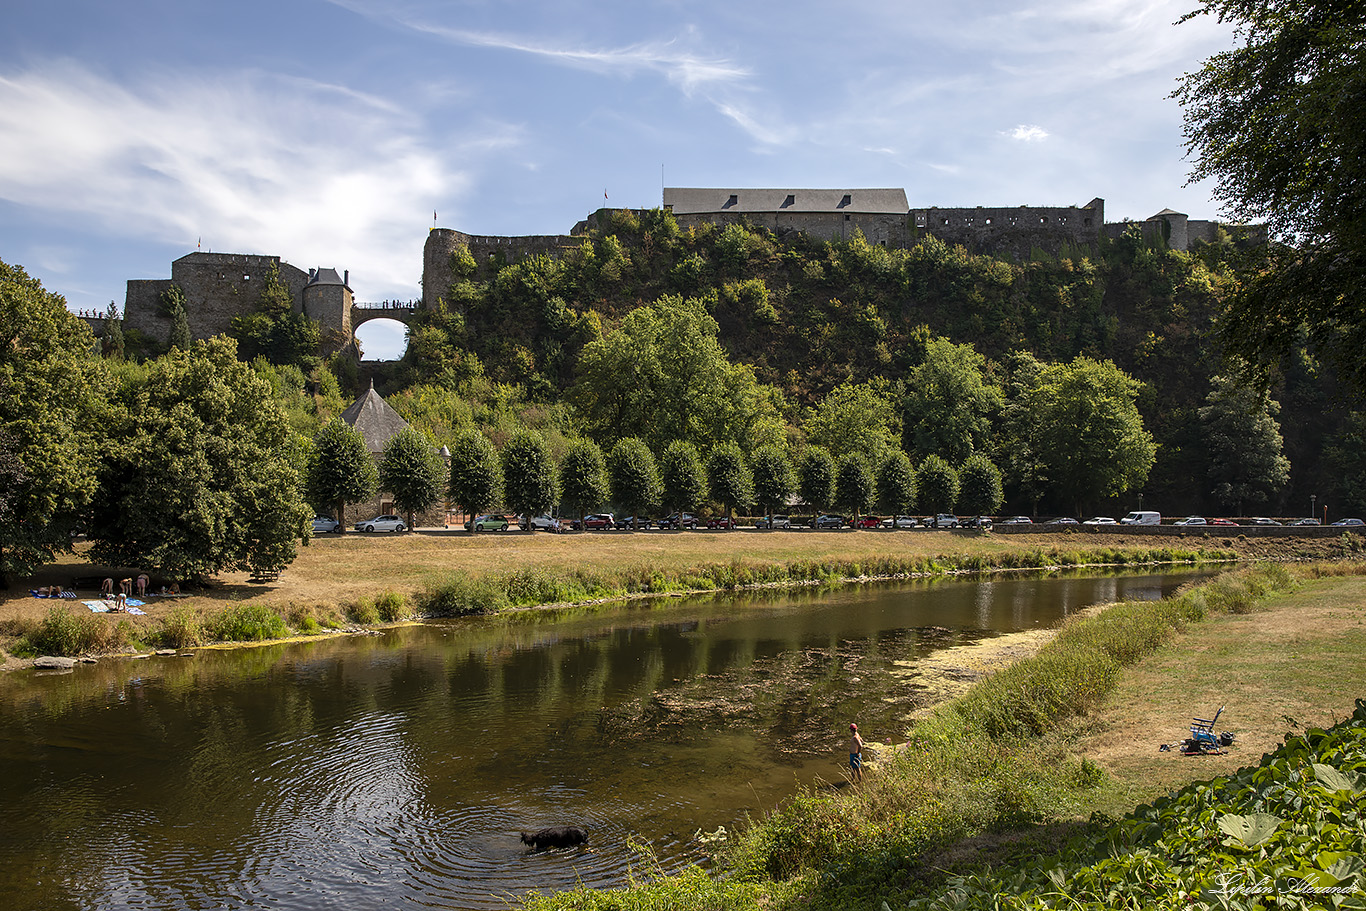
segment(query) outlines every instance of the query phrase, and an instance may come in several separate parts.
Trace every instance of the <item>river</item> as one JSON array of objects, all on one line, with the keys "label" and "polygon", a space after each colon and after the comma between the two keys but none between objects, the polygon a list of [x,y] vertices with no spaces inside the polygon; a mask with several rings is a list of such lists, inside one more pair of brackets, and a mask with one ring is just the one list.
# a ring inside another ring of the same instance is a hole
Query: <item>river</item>
[{"label": "river", "polygon": [[[517,612],[493,618],[422,623],[368,635],[241,649],[200,649],[191,657],[105,660],[64,673],[18,672],[0,680],[0,888],[9,908],[308,909],[391,907],[503,908],[528,891],[621,884],[646,847],[666,870],[699,857],[695,832],[733,826],[811,781],[841,781],[849,720],[873,740],[898,740],[932,688],[916,681],[915,661],[935,651],[1003,633],[1050,626],[1091,603],[1161,597],[1193,575],[1114,575],[893,583],[633,602],[589,609]],[[527,854],[517,833],[551,825],[580,825],[590,834],[588,849]]]}]

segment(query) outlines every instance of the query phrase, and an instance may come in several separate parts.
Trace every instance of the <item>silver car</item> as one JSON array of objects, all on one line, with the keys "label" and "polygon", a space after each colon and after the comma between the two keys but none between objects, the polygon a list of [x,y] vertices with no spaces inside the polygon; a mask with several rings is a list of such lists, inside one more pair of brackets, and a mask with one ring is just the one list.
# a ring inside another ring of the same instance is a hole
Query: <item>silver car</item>
[{"label": "silver car", "polygon": [[399,516],[390,514],[375,517],[355,524],[355,530],[363,532],[402,532],[406,530],[406,526]]}]

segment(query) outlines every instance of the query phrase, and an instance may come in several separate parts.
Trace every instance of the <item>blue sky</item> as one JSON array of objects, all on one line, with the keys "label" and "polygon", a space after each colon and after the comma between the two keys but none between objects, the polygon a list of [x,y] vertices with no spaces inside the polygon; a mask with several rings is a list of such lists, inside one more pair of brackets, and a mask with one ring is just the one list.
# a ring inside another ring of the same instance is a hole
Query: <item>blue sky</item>
[{"label": "blue sky", "polygon": [[[487,234],[561,234],[602,204],[658,207],[663,186],[902,187],[913,205],[1070,205],[1105,197],[1107,220],[1142,219],[1167,206],[1203,219],[1219,215],[1207,186],[1187,186],[1179,107],[1167,97],[1179,76],[1232,43],[1230,30],[1206,18],[1175,26],[1194,0],[963,0],[959,3],[785,0],[656,2],[616,0],[277,0],[270,2],[48,0],[10,5],[0,37],[0,259],[22,265],[77,309],[123,302],[126,279],[170,277],[170,261],[193,250],[277,254],[297,266],[348,269],[358,300],[418,297],[422,251],[434,209],[440,226]],[[375,329],[365,336],[367,355],[396,355],[402,339]]]}]

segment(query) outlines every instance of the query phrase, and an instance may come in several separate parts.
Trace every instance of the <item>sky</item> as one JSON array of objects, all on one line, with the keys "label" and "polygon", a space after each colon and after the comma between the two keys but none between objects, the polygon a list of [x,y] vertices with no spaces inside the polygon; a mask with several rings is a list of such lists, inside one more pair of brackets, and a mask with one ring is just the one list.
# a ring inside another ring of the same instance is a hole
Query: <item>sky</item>
[{"label": "sky", "polygon": [[[1188,185],[1180,107],[1169,96],[1181,75],[1233,43],[1232,30],[1206,17],[1175,25],[1197,0],[820,0],[295,0],[208,2],[201,0],[46,0],[8,5],[0,37],[0,260],[21,266],[78,311],[123,305],[127,279],[169,278],[171,261],[195,250],[276,255],[298,267],[347,269],[357,300],[414,299],[421,295],[422,248],[432,223],[476,234],[560,234],[601,206],[658,207],[664,187],[905,188],[911,206],[1080,205],[1102,196],[1108,221],[1142,219],[1168,207],[1201,219],[1220,216],[1209,185]],[[397,357],[404,349],[401,325],[376,320],[360,332],[367,357]]]}]

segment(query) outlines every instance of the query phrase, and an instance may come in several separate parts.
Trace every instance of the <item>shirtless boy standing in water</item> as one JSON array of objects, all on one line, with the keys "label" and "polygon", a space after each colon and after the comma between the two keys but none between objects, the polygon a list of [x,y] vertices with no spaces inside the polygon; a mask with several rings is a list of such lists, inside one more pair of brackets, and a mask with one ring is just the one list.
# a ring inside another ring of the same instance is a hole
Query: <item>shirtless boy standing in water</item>
[{"label": "shirtless boy standing in water", "polygon": [[862,762],[861,755],[864,744],[863,740],[858,732],[857,724],[851,722],[850,727],[851,734],[849,745],[851,776],[852,781],[856,783],[861,782],[862,774],[861,770]]}]

